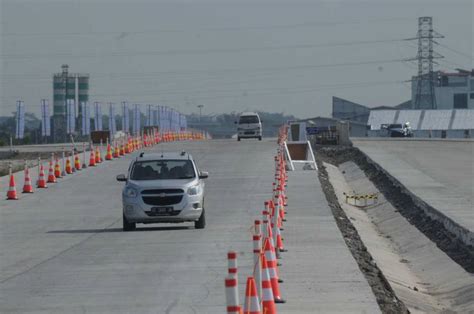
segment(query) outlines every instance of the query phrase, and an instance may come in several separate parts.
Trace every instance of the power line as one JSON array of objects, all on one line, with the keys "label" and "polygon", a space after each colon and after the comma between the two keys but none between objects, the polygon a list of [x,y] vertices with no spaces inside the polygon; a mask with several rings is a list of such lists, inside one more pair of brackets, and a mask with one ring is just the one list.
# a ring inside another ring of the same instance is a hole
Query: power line
[{"label": "power line", "polygon": [[443,48],[455,53],[459,55],[467,58],[471,60],[474,60],[474,56],[472,54],[470,55],[466,53],[459,51],[448,46],[443,44],[438,43],[439,46],[443,47]]},{"label": "power line", "polygon": [[246,26],[224,27],[194,27],[190,29],[160,29],[138,30],[103,31],[87,32],[35,32],[29,33],[7,32],[2,34],[2,36],[10,37],[17,36],[77,36],[100,35],[121,35],[123,36],[141,34],[170,33],[203,32],[231,32],[253,30],[280,29],[303,28],[307,28],[323,26],[346,25],[368,23],[374,23],[381,22],[385,23],[390,22],[402,22],[411,20],[413,18],[401,17],[399,18],[382,18],[366,19],[347,21],[348,20],[340,21],[305,22],[304,23],[284,24],[262,25]]},{"label": "power line", "polygon": [[129,51],[100,53],[85,53],[81,54],[61,53],[35,54],[34,55],[28,54],[4,54],[0,55],[1,58],[16,59],[50,58],[56,58],[60,57],[69,58],[89,58],[112,57],[130,57],[145,56],[149,55],[153,56],[158,55],[198,55],[213,54],[236,53],[258,51],[266,51],[290,49],[306,49],[330,47],[339,47],[361,45],[401,42],[406,39],[398,38],[400,39],[371,40],[343,42],[339,42],[324,44],[311,44],[285,45],[261,47],[233,48],[207,49],[167,50],[161,51],[139,51],[133,52]]},{"label": "power line", "polygon": [[[132,74],[132,77],[144,77],[147,75],[178,75],[203,74],[218,74],[241,73],[263,73],[283,71],[305,70],[309,70],[317,68],[325,68],[338,67],[355,66],[375,64],[397,63],[399,62],[406,61],[406,59],[386,59],[382,60],[363,61],[353,62],[347,62],[328,64],[305,64],[293,66],[270,67],[250,68],[231,68],[215,70],[193,70],[171,71],[163,71],[143,73]],[[109,73],[111,74],[99,75],[93,77],[95,78],[104,78],[123,77],[127,75],[126,73]],[[52,78],[46,78],[49,80]],[[16,76],[17,78],[21,76]]]},{"label": "power line", "polygon": [[[226,95],[203,97],[192,97],[193,100],[198,99],[210,99],[242,97],[242,92],[246,96],[265,95],[268,93],[257,93],[260,91],[273,91],[269,94],[288,94],[313,92],[336,89],[352,88],[385,85],[400,84],[404,81],[377,81],[373,82],[342,83],[334,84],[320,85],[313,86],[295,87],[263,88],[247,89],[243,88],[240,90],[209,90],[197,92],[185,92],[166,93],[154,90],[152,91],[142,91],[136,92],[138,96],[153,96],[186,95],[200,93],[240,93],[237,95]],[[92,97],[104,97],[129,96],[136,95],[133,93],[127,92],[129,93],[117,94],[118,93],[110,94],[91,94]],[[256,93],[248,93],[250,92],[258,92]]]}]

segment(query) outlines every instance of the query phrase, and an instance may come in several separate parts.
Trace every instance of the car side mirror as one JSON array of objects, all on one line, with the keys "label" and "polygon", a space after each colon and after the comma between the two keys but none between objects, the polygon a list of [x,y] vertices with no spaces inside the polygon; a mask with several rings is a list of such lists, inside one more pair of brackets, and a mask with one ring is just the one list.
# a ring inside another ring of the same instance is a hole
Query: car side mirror
[{"label": "car side mirror", "polygon": [[116,180],[121,182],[125,182],[127,181],[127,177],[123,174],[120,174],[116,176]]},{"label": "car side mirror", "polygon": [[209,177],[209,173],[205,171],[201,171],[199,175],[199,179],[205,179]]}]

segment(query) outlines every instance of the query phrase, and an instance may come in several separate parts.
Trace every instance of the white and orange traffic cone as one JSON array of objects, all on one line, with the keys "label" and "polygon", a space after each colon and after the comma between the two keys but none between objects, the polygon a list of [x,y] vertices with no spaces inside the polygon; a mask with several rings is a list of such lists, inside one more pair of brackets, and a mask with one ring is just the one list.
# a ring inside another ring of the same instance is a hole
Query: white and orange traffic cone
[{"label": "white and orange traffic cone", "polygon": [[106,151],[107,149],[105,159],[108,160],[112,160],[113,158],[112,153],[111,146],[107,138]]},{"label": "white and orange traffic cone", "polygon": [[95,157],[94,155],[95,159],[95,164],[97,164],[101,163],[100,149],[99,147],[101,146],[96,146]]},{"label": "white and orange traffic cone", "polygon": [[81,170],[81,162],[79,156],[79,154],[76,154],[74,158],[74,167],[76,170],[77,171]]},{"label": "white and orange traffic cone", "polygon": [[119,148],[116,140],[115,142],[113,156],[114,158],[118,158],[120,157],[120,153]]},{"label": "white and orange traffic cone", "polygon": [[228,276],[225,280],[226,303],[226,309],[227,314],[241,314],[241,307],[239,304],[239,299],[238,288],[237,279],[233,278],[232,276]]},{"label": "white and orange traffic cone", "polygon": [[66,163],[65,170],[67,174],[72,174],[73,172],[73,168],[71,164],[71,161],[69,157],[66,157]]},{"label": "white and orange traffic cone", "polygon": [[238,278],[237,273],[238,269],[237,262],[237,253],[233,251],[229,251],[227,255],[228,261],[228,275],[231,276],[236,279]]},{"label": "white and orange traffic cone", "polygon": [[259,233],[253,235],[253,262],[254,264],[253,275],[255,279],[257,292],[260,299],[262,296],[262,281],[261,267],[260,256],[262,255],[262,251],[261,234]]},{"label": "white and orange traffic cone", "polygon": [[257,292],[255,281],[253,277],[248,277],[247,282],[246,289],[245,298],[243,306],[243,314],[261,314],[260,303],[260,301],[258,297]]},{"label": "white and orange traffic cone", "polygon": [[96,166],[95,158],[94,149],[92,145],[90,151],[89,166]]},{"label": "white and orange traffic cone", "polygon": [[24,178],[24,184],[22,193],[33,193],[33,188],[30,175],[29,173],[29,169],[26,161],[25,160]]},{"label": "white and orange traffic cone", "polygon": [[56,178],[54,174],[53,162],[54,161],[50,160],[49,165],[48,177],[47,182],[50,183],[57,183],[57,182]]},{"label": "white and orange traffic cone", "polygon": [[262,298],[261,296],[262,303],[262,307],[263,313],[268,314],[276,314],[277,312],[274,299],[269,269],[267,265],[267,261],[264,254],[261,255],[262,275]]},{"label": "white and orange traffic cone", "polygon": [[43,166],[40,159],[39,162],[39,171],[37,184],[37,188],[47,188],[47,184],[46,182],[45,175]]},{"label": "white and orange traffic cone", "polygon": [[284,303],[286,302],[281,296],[279,285],[279,281],[277,267],[277,261],[274,253],[271,247],[271,242],[268,237],[264,245],[265,256],[267,260],[267,266],[269,270],[270,275],[270,279],[272,287],[272,291],[274,296],[275,303]]},{"label": "white and orange traffic cone", "polygon": [[9,184],[9,188],[7,192],[7,200],[18,200],[14,176],[12,172],[12,167],[10,164],[9,169],[9,173],[10,177]]},{"label": "white and orange traffic cone", "polygon": [[61,176],[61,169],[60,165],[59,160],[57,157],[56,160],[54,168],[54,174],[56,178],[61,178],[62,174]]}]

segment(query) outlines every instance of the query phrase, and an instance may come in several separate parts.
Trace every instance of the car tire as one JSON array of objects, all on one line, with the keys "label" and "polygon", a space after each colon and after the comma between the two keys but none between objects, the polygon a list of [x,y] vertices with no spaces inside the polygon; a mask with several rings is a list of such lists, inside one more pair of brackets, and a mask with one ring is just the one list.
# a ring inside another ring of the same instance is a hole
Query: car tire
[{"label": "car tire", "polygon": [[259,139],[260,142],[262,139],[261,135],[258,139]]},{"label": "car tire", "polygon": [[205,212],[204,208],[200,217],[196,222],[195,220],[195,229],[204,229],[206,225]]},{"label": "car tire", "polygon": [[123,231],[132,231],[136,229],[136,223],[129,222],[126,218],[124,214],[123,216]]},{"label": "car tire", "polygon": [[239,137],[238,136],[237,141],[241,141],[241,138]]}]

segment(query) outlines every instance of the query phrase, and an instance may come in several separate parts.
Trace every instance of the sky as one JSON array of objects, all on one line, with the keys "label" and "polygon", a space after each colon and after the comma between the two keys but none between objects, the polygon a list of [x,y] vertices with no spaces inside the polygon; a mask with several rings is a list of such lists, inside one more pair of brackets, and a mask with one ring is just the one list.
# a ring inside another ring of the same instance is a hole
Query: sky
[{"label": "sky", "polygon": [[90,102],[125,102],[142,104],[144,113],[146,104],[168,105],[186,114],[199,112],[198,105],[203,105],[203,115],[254,110],[292,114],[298,117],[331,116],[332,95],[369,106],[396,105],[411,98],[410,79],[417,71],[417,61],[405,61],[416,56],[418,42],[408,39],[416,36],[418,16],[432,16],[435,30],[444,35],[435,49],[445,57],[435,69],[452,71],[456,68],[473,68],[473,26],[474,6],[472,0],[413,0],[409,1],[387,0],[360,1],[352,0],[298,1],[260,0],[248,1],[226,0],[213,1],[199,0],[192,1],[90,0],[75,1],[21,0],[0,0],[0,115],[11,115],[17,100],[23,100],[28,111],[38,114],[41,98],[52,100],[52,74],[60,71],[61,64],[68,64],[70,72],[90,74]]}]

